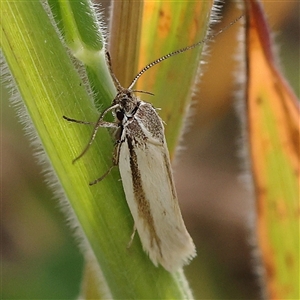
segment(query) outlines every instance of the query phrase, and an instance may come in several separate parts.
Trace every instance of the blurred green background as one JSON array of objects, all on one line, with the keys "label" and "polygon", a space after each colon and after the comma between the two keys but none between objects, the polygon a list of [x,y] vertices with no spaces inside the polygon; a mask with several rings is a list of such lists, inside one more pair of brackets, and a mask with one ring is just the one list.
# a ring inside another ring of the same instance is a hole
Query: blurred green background
[{"label": "blurred green background", "polygon": [[[237,155],[238,150],[239,124],[232,103],[234,88],[233,78],[234,62],[234,29],[219,36],[212,44],[211,53],[199,88],[200,99],[195,107],[191,125],[182,144],[186,149],[181,153],[175,164],[175,176],[181,206],[186,224],[197,245],[198,257],[185,269],[196,299],[217,299],[219,294],[228,299],[259,299],[258,285],[252,270],[251,249],[249,242],[249,214],[254,211],[249,192],[238,179],[241,170]],[[59,208],[59,204],[52,191],[45,182],[43,165],[37,164],[36,149],[30,145],[30,137],[25,136],[15,110],[9,100],[11,91],[1,86],[1,230],[1,299],[73,299],[78,296],[83,265],[83,259],[77,246],[78,242]],[[283,70],[295,92],[299,95],[299,48],[299,19],[300,3],[295,1],[266,2],[265,7],[272,30],[276,33]],[[224,8],[224,17],[218,28],[227,24],[239,14],[230,3]]]}]

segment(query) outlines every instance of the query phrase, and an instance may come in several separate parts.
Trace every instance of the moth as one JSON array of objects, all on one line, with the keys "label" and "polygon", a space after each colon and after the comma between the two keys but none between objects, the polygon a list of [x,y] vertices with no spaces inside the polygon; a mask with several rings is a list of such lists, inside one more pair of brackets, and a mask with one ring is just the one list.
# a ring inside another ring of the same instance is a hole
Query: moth
[{"label": "moth", "polygon": [[[64,116],[67,121],[83,124],[94,124],[95,126],[90,139],[85,149],[74,161],[82,157],[86,152],[94,140],[99,127],[116,128],[115,136],[116,140],[112,167],[102,176],[90,184],[90,186],[104,179],[110,172],[113,167],[118,165],[127,202],[134,220],[135,228],[139,235],[144,250],[149,256],[155,266],[162,265],[168,272],[174,272],[190,261],[196,254],[195,245],[185,226],[178,203],[167,145],[164,133],[164,125],[155,108],[149,103],[143,101],[136,96],[135,92],[143,92],[132,89],[139,78],[150,68],[166,59],[194,48],[219,34],[241,18],[241,16],[214,35],[212,35],[197,43],[170,53],[154,61],[146,66],[137,74],[128,88],[122,87],[112,71],[109,53],[106,51],[106,56],[113,80],[117,90],[117,94],[108,108],[103,111],[96,123],[75,120]],[[113,115],[116,121],[108,122],[103,119],[110,111]]]}]

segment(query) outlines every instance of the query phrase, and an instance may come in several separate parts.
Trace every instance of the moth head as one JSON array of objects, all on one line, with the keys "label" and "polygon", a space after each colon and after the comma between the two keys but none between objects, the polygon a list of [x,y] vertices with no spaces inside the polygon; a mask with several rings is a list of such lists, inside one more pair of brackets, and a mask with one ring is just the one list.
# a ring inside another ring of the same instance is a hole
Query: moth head
[{"label": "moth head", "polygon": [[133,91],[127,89],[123,89],[119,91],[118,92],[113,102],[113,106],[116,105],[115,114],[117,118],[119,121],[123,121],[124,117],[128,118],[132,117],[135,113],[139,105],[139,101],[136,96],[135,96]]}]

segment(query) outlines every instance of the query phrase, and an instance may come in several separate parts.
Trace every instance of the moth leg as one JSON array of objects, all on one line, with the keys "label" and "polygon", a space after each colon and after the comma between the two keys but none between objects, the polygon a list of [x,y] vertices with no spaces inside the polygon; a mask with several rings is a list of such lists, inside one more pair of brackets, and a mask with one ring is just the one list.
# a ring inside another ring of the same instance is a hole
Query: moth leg
[{"label": "moth leg", "polygon": [[89,125],[94,125],[95,127],[96,123],[95,122],[91,122],[79,120],[74,119],[64,116],[63,117],[64,119],[70,122],[74,122],[75,123]]},{"label": "moth leg", "polygon": [[114,165],[118,165],[119,163],[120,150],[122,143],[126,140],[117,140],[115,144],[114,154],[113,157],[113,161]]},{"label": "moth leg", "polygon": [[82,157],[87,151],[95,139],[97,132],[100,127],[113,128],[117,128],[119,124],[111,122],[106,122],[101,120],[100,122],[98,121],[95,126],[89,141],[88,143],[84,149],[79,156],[74,159],[73,162],[73,163]]},{"label": "moth leg", "polygon": [[116,166],[118,165],[119,161],[120,148],[123,141],[119,140],[121,141],[117,141],[116,144],[113,157],[113,164],[101,177],[90,183],[89,184],[90,186],[95,184],[103,180],[106,176],[110,174],[111,170]]},{"label": "moth leg", "polygon": [[94,128],[91,136],[89,141],[87,145],[78,157],[76,157],[73,161],[73,163],[83,156],[87,151],[94,140],[96,136],[97,132],[100,127],[112,128],[116,128],[119,126],[118,123],[110,122],[103,121],[103,119],[108,112],[114,109],[119,105],[117,104],[118,105],[113,105],[104,110],[100,116],[99,117],[96,123],[90,122],[81,121],[69,118],[65,116],[63,116],[63,118],[71,122],[82,124],[94,125]]},{"label": "moth leg", "polygon": [[135,224],[134,223],[133,230],[133,231],[131,235],[129,243],[128,242],[127,248],[128,250],[131,246],[135,235],[137,229],[136,228]]},{"label": "moth leg", "polygon": [[95,180],[94,181],[89,183],[90,186],[95,184],[101,181],[107,176],[116,165],[113,165],[108,169],[109,170],[105,172],[104,175],[103,175],[99,178]]}]

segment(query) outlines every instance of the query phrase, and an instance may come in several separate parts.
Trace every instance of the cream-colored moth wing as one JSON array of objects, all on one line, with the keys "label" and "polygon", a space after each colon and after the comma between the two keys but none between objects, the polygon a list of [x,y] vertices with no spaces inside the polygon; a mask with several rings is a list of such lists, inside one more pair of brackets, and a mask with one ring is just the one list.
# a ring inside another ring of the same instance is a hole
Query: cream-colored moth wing
[{"label": "cream-colored moth wing", "polygon": [[164,136],[164,130],[162,122],[152,105],[141,101],[139,107],[134,116],[123,128],[122,139],[122,144],[120,148],[119,159],[119,167],[126,198],[130,209],[142,244],[144,249],[156,267],[159,263],[168,271],[175,271],[191,260],[196,254],[195,247],[183,221],[178,202],[172,174],[168,150]]}]

